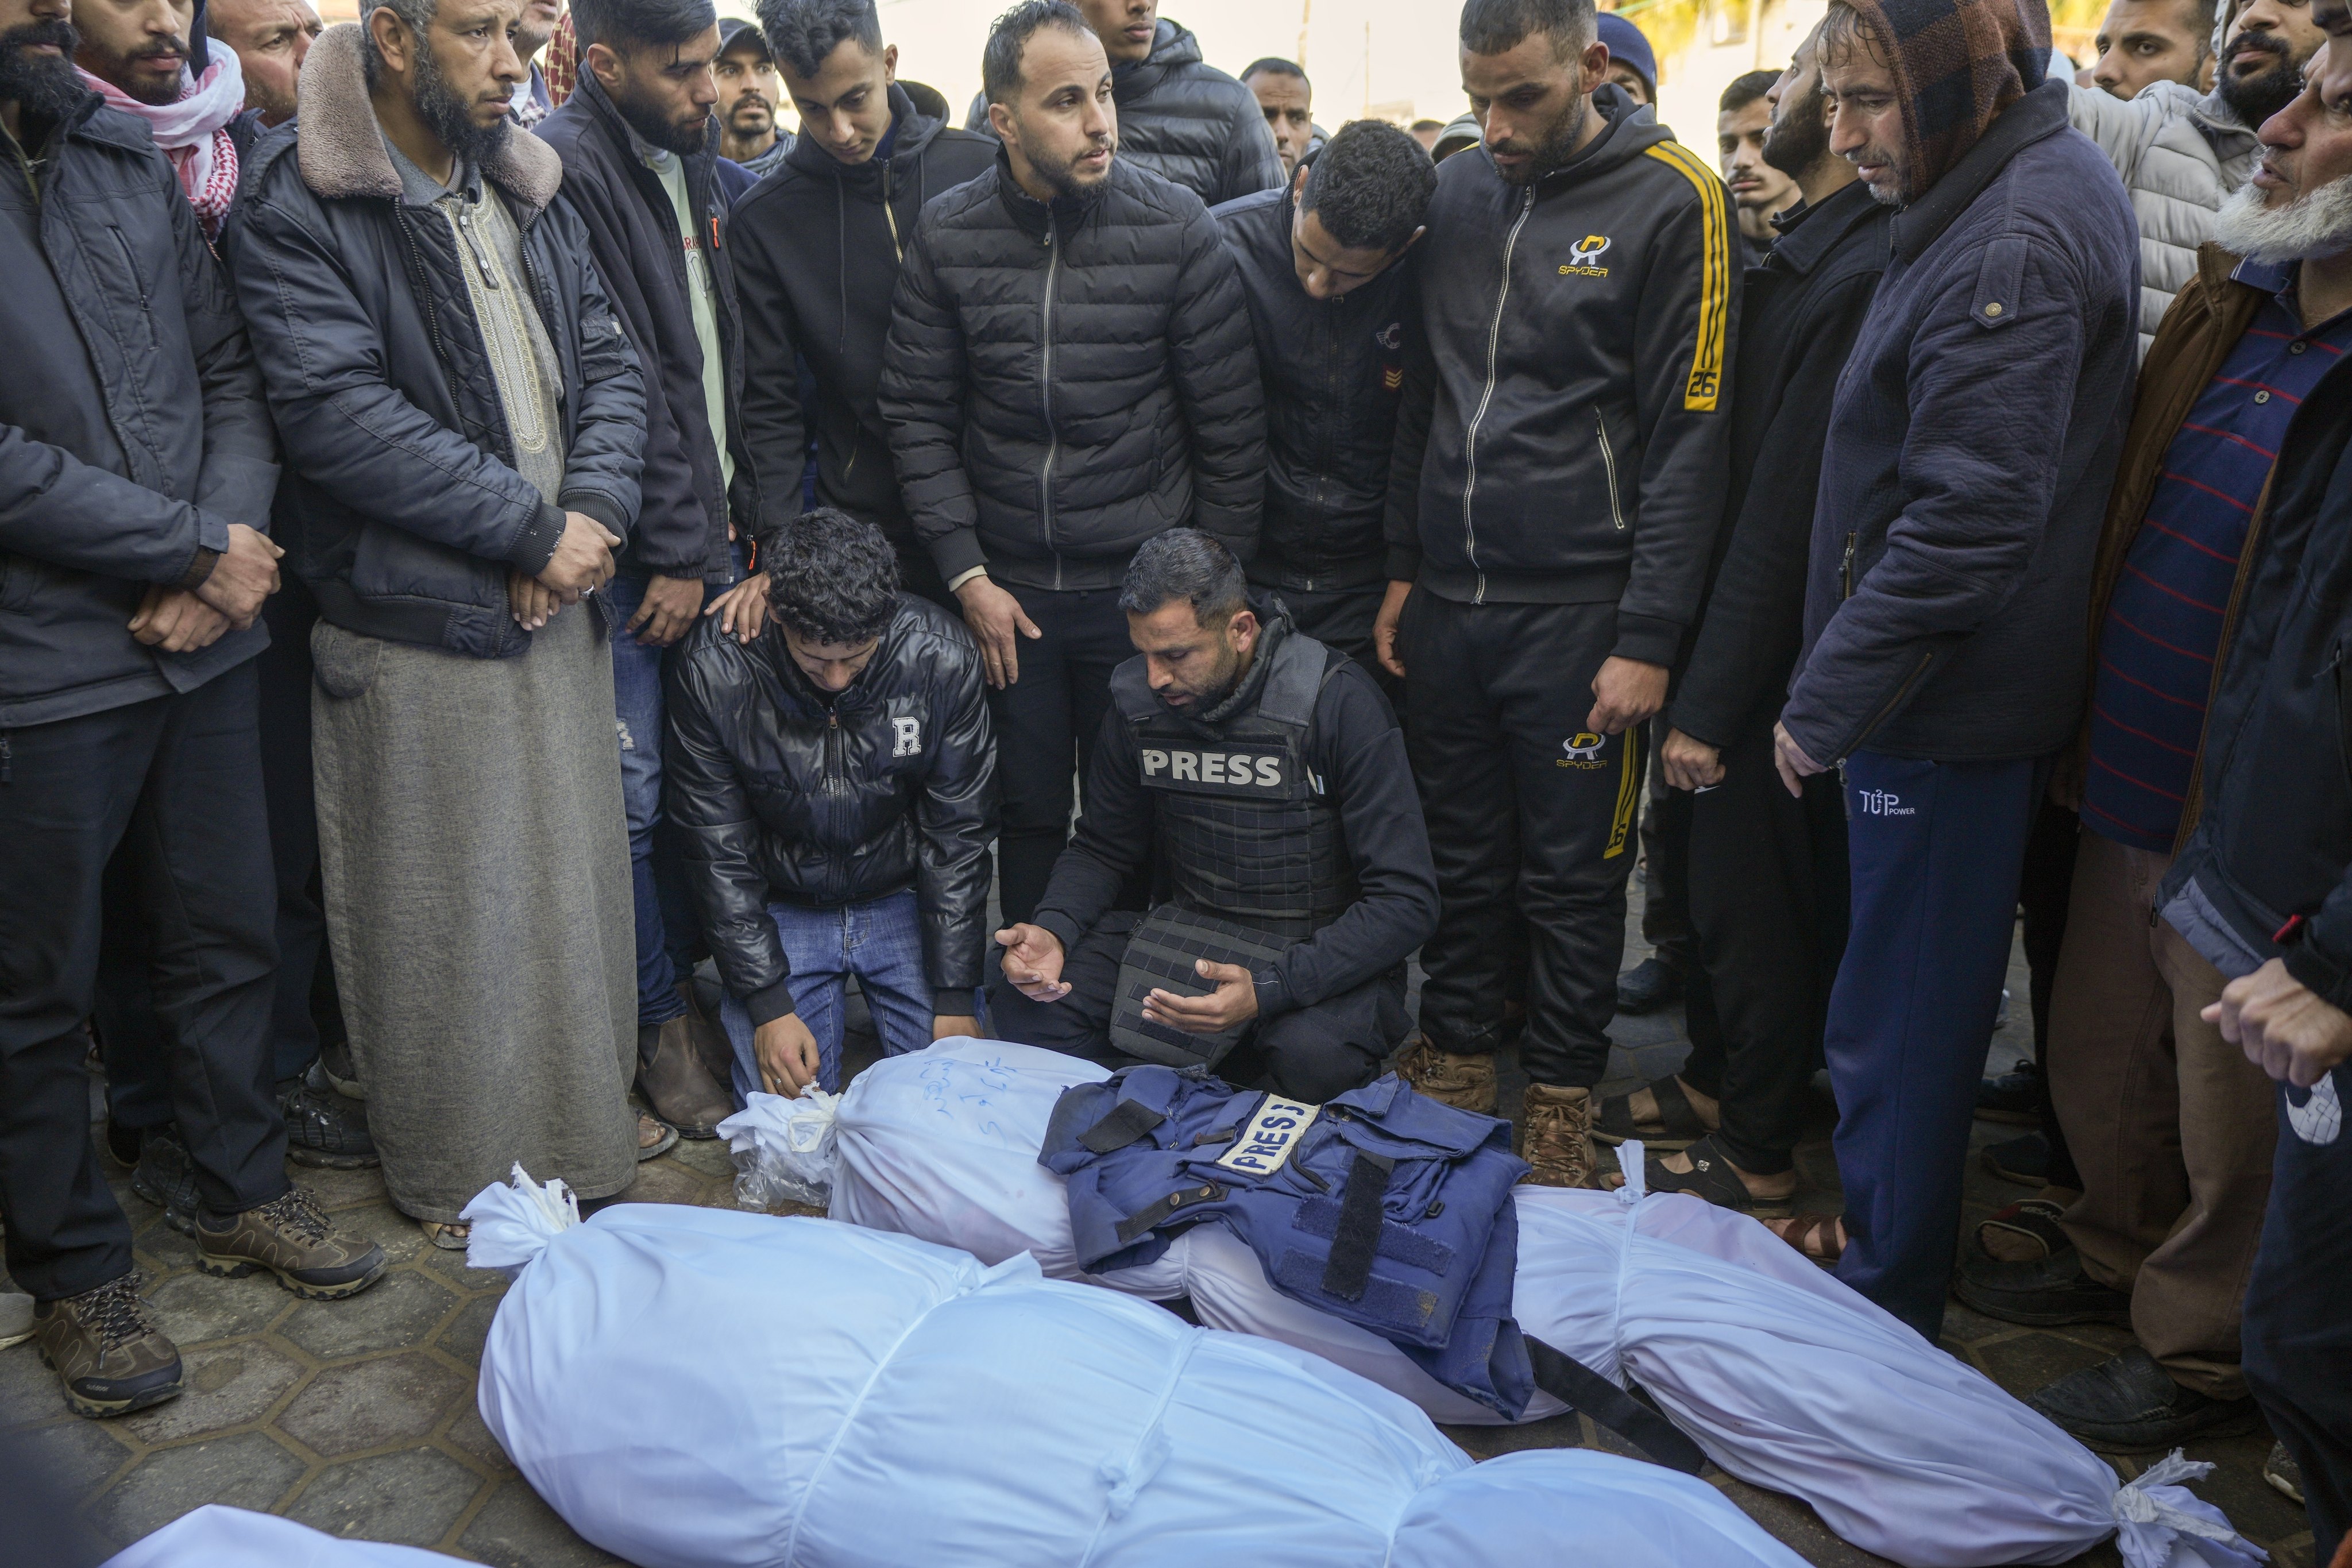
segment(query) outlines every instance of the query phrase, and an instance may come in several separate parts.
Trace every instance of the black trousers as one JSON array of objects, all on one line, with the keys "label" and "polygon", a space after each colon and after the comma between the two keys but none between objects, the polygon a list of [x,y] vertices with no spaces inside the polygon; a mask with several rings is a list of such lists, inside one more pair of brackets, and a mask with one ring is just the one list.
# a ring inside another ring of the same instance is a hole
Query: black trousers
[{"label": "black trousers", "polygon": [[1402,684],[1378,663],[1372,631],[1386,592],[1385,581],[1363,588],[1312,591],[1286,588],[1268,588],[1283,601],[1298,630],[1353,659],[1370,674],[1394,707],[1402,702]]},{"label": "black trousers", "polygon": [[76,1295],[118,1278],[131,1268],[131,1228],[106,1184],[91,1137],[80,1026],[94,1005],[101,921],[101,881],[118,848],[129,848],[133,908],[151,956],[150,986],[168,1037],[172,1111],[186,1140],[203,1206],[221,1215],[255,1207],[286,1192],[284,1129],[271,1093],[269,1034],[276,963],[273,885],[257,733],[257,671],[249,661],[195,690],[5,733],[0,782],[0,1211],[5,1211],[8,1272],[37,1300]]},{"label": "black trousers", "polygon": [[2021,880],[2021,944],[2029,966],[2031,1015],[2036,1063],[2044,1066],[2037,1101],[2041,1130],[2049,1146],[2046,1184],[2080,1191],[2083,1182],[2073,1160],[2053,1103],[2045,1057],[2051,1042],[2050,1016],[2053,995],[2070,900],[2080,830],[2079,815],[2043,798],[2027,845]]},{"label": "black trousers", "polygon": [[[2244,1303],[2242,1342],[2245,1380],[2273,1432],[2299,1464],[2315,1540],[2311,1561],[2327,1563],[2352,1526],[2352,1295],[2343,1285],[2352,1275],[2352,1129],[2343,1112],[2352,1107],[2352,1063],[2340,1065],[2310,1095],[2280,1088],[2280,1120],[2267,1213]],[[2330,1126],[2325,1091],[2332,1089],[2336,1116]]]},{"label": "black trousers", "polygon": [[[1278,1093],[1309,1103],[1319,1103],[1370,1082],[1412,1027],[1405,1005],[1406,978],[1400,968],[1315,1005],[1261,1020],[1213,1071],[1231,1083],[1255,1085],[1262,1079]],[[1039,1003],[1021,994],[997,971],[991,975],[989,1002],[992,1025],[1002,1037],[1095,1061],[1115,1069],[1139,1061],[1112,1047],[1108,1033],[1120,963],[1140,913],[1122,910],[1110,912],[1066,955],[1062,979],[1073,989],[1057,1002]]]},{"label": "black trousers", "polygon": [[[1685,976],[1697,967],[1694,961],[1696,939],[1689,906],[1689,867],[1693,795],[1668,787],[1660,769],[1650,769],[1647,806],[1643,815],[1640,837],[1644,862],[1642,933],[1658,958]],[[1651,756],[1655,757],[1669,727],[1662,717],[1648,725]]]},{"label": "black trousers", "polygon": [[1698,961],[1690,970],[1687,994],[1693,1050],[1679,1076],[1721,1103],[1720,1141],[1733,1163],[1757,1175],[1787,1173],[1801,1130],[1805,1093],[1821,1054],[1825,1010],[1845,944],[1850,894],[1846,825],[1839,780],[1833,772],[1809,778],[1802,798],[1790,796],[1774,768],[1769,719],[1726,749],[1724,781],[1714,789],[1679,795],[1687,803],[1690,910]]},{"label": "black trousers", "polygon": [[1518,1047],[1521,1065],[1537,1083],[1589,1089],[1604,1076],[1623,939],[1626,878],[1635,859],[1635,816],[1643,776],[1641,730],[1609,737],[1588,732],[1592,679],[1615,643],[1615,605],[1461,605],[1421,589],[1408,599],[1399,635],[1406,675],[1407,746],[1426,819],[1441,897],[1440,927],[1423,951],[1422,1028],[1440,1049],[1464,1054],[1493,1051],[1501,1043],[1513,905],[1525,918],[1528,940],[1528,1022]]},{"label": "black trousers", "polygon": [[1044,635],[1039,639],[1019,638],[1018,678],[1011,686],[989,693],[996,741],[1002,812],[998,852],[999,892],[1003,918],[1009,923],[1029,920],[1045,891],[1054,863],[1067,839],[1073,807],[1074,767],[1081,777],[1089,765],[1109,701],[1110,674],[1135,652],[1115,588],[1066,592],[1012,586],[1009,590]]},{"label": "black trousers", "polygon": [[[299,1077],[318,1056],[320,1045],[320,1013],[337,1016],[319,877],[319,851],[311,767],[310,635],[319,609],[308,585],[289,573],[280,590],[264,603],[271,643],[256,659],[260,761],[276,886],[276,938],[279,953],[270,1025],[274,1079],[280,1082]],[[120,1126],[145,1130],[167,1125],[172,1119],[171,1052],[149,985],[150,952],[136,906],[136,854],[126,844],[107,868],[99,985],[94,1014],[107,1074],[110,1121]]]}]

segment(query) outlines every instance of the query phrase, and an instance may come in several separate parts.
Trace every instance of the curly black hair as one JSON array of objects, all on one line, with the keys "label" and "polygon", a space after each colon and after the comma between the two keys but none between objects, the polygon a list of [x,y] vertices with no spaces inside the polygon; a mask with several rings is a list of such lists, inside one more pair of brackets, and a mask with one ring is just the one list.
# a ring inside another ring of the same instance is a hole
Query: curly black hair
[{"label": "curly black hair", "polygon": [[897,614],[900,579],[896,554],[877,527],[833,508],[817,508],[762,535],[758,565],[769,574],[771,609],[779,621],[806,641],[825,645],[861,644],[878,637]]},{"label": "curly black hair", "polygon": [[804,79],[815,77],[837,47],[845,42],[856,42],[871,54],[879,55],[884,46],[874,0],[763,0],[757,8],[760,24],[773,59]]},{"label": "curly black hair", "polygon": [[1300,199],[1301,212],[1318,215],[1326,231],[1341,247],[1391,253],[1401,249],[1423,224],[1436,184],[1435,166],[1419,142],[1408,133],[1382,121],[1360,120],[1346,123],[1315,156]]}]

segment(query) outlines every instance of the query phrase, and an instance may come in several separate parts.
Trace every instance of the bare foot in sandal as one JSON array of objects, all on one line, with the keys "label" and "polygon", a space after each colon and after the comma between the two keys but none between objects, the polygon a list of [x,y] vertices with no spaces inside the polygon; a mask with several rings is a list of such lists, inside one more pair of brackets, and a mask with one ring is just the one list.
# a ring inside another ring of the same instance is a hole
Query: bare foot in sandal
[{"label": "bare foot in sandal", "polygon": [[[1630,1110],[1637,1126],[1644,1128],[1663,1128],[1662,1112],[1656,1093],[1646,1085],[1628,1096]],[[1720,1122],[1719,1101],[1696,1089],[1676,1075],[1674,1081],[1680,1087],[1692,1111],[1708,1131],[1718,1130]]]},{"label": "bare foot in sandal", "polygon": [[419,1220],[420,1227],[428,1243],[439,1249],[461,1251],[467,1247],[470,1234],[470,1225],[464,1223],[446,1223]]},{"label": "bare foot in sandal", "polygon": [[[1783,1204],[1792,1197],[1796,1190],[1797,1179],[1793,1169],[1775,1174],[1758,1174],[1744,1170],[1726,1157],[1721,1159],[1721,1164],[1739,1179],[1753,1201],[1769,1204]],[[1663,1169],[1676,1175],[1689,1175],[1696,1173],[1690,1150],[1660,1155],[1659,1163]]]},{"label": "bare foot in sandal", "polygon": [[1792,1215],[1784,1220],[1761,1222],[1812,1262],[1826,1268],[1834,1265],[1841,1258],[1848,1240],[1841,1217],[1822,1213],[1810,1213]]}]

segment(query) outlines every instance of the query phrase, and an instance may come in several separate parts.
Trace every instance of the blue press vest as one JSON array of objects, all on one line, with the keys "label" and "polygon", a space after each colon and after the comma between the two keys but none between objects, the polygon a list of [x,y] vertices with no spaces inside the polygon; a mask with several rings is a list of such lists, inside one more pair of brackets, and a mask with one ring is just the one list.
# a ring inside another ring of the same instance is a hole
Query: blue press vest
[{"label": "blue press vest", "polygon": [[1276,1290],[1387,1338],[1440,1382],[1515,1420],[1536,1387],[1528,1349],[1511,1315],[1517,1236],[1511,1188],[1530,1168],[1510,1152],[1510,1125],[1421,1097],[1392,1075],[1314,1108],[1231,1086],[1194,1070],[1144,1065],[1064,1092],[1052,1118],[1039,1163],[1066,1176],[1077,1262],[1095,1273],[1153,1261],[1179,1231],[1207,1219],[1222,1220],[1257,1254]]}]

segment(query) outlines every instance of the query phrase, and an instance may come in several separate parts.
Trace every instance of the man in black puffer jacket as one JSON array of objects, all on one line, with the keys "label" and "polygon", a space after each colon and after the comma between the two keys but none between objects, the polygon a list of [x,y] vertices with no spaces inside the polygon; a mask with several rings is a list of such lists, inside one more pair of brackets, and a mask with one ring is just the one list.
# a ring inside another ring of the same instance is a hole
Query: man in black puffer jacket
[{"label": "man in black puffer jacket", "polygon": [[1402,259],[1421,235],[1437,175],[1425,153],[1402,130],[1369,120],[1345,128],[1303,164],[1292,189],[1264,192],[1219,206],[1213,214],[1236,263],[1248,303],[1266,396],[1268,454],[1260,549],[1247,569],[1252,583],[1277,590],[1301,632],[1358,660],[1395,700],[1402,688],[1375,659],[1371,636],[1387,583],[1383,517],[1403,375],[1403,316],[1411,283]]},{"label": "man in black puffer jacket", "polygon": [[[1211,206],[1284,184],[1284,165],[1251,89],[1203,61],[1197,38],[1179,23],[1156,17],[1158,0],[1076,0],[1077,7],[1101,43],[1114,69],[1113,89],[1118,150],[1132,163],[1192,190]],[[992,134],[988,94],[984,91],[971,104],[966,129]]]},{"label": "man in black puffer jacket", "polygon": [[[953,610],[954,605],[900,498],[877,388],[901,257],[927,201],[989,171],[997,151],[992,139],[950,129],[919,111],[894,79],[896,49],[884,44],[872,0],[767,0],[762,25],[803,129],[775,174],[740,199],[729,219],[746,346],[745,435],[752,463],[762,478],[763,527],[778,527],[800,510],[809,431],[816,437],[816,500],[879,525],[898,553],[903,587]],[[802,363],[815,384],[814,402],[803,401]]]},{"label": "man in black puffer jacket", "polygon": [[977,637],[993,686],[1005,780],[1001,895],[1007,919],[1027,918],[1064,842],[1070,815],[1073,747],[1088,756],[1108,702],[1109,674],[1129,653],[1116,591],[1136,547],[1173,525],[1200,526],[1246,560],[1256,543],[1263,484],[1265,419],[1244,299],[1214,222],[1192,194],[1116,159],[1109,68],[1099,43],[1066,0],[1029,0],[1001,20],[982,63],[1003,148],[992,172],[929,204],[904,260],[884,360],[879,398],[907,506]]},{"label": "man in black puffer jacket", "polygon": [[689,879],[728,993],[721,1015],[735,1047],[736,1090],[793,1094],[812,1080],[839,1089],[845,978],[855,973],[888,1053],[920,1049],[935,1039],[978,1032],[972,1008],[986,942],[987,844],[994,826],[993,748],[979,657],[966,631],[938,606],[899,591],[894,552],[876,526],[823,508],[761,535],[772,610],[759,637],[745,642],[707,621],[671,665],[668,811],[686,837]]}]

